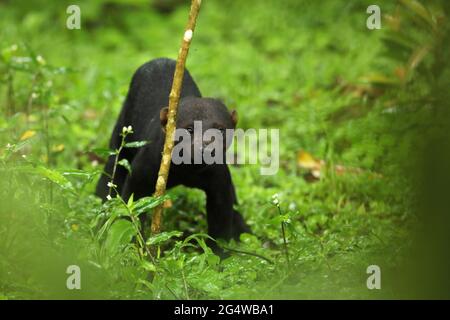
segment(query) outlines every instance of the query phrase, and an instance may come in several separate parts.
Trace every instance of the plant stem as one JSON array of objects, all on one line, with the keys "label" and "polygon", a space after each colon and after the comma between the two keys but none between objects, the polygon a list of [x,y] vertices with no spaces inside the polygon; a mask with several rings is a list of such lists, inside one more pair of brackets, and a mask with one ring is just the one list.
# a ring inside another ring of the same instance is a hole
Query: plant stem
[{"label": "plant stem", "polygon": [[166,284],[165,285],[166,287],[169,291],[175,298],[177,300],[181,300],[180,297],[178,297],[172,289]]},{"label": "plant stem", "polygon": [[185,292],[186,298],[188,300],[190,300],[190,299],[188,291],[187,284],[185,276],[184,270],[182,267],[181,273],[182,271],[182,275]]},{"label": "plant stem", "polygon": [[31,90],[27,100],[26,111],[26,123],[27,127],[29,127],[30,117],[32,109],[33,101],[33,95],[35,86],[39,76],[39,73],[38,73],[34,75],[33,78],[31,85]]},{"label": "plant stem", "polygon": [[137,224],[137,222],[130,209],[123,199],[121,198],[123,197],[118,196],[121,202],[125,207],[132,221],[133,226],[136,230],[138,239],[138,243],[141,248],[142,249],[146,250],[147,253],[154,264],[156,264],[156,261],[147,246],[146,246],[144,238]]},{"label": "plant stem", "polygon": [[[113,189],[114,180],[116,173],[117,166],[118,164],[118,160],[121,152],[125,144],[125,139],[126,135],[124,134],[122,134],[122,139],[120,147],[115,152],[115,158],[112,175],[111,176],[111,184],[109,187],[108,197],[109,195],[110,197]],[[116,193],[117,195],[117,190]]]},{"label": "plant stem", "polygon": [[15,112],[14,90],[13,81],[13,75],[10,69],[8,72],[7,81],[8,85],[7,86],[7,100],[6,113],[6,117],[11,117]]},{"label": "plant stem", "polygon": [[[287,242],[286,238],[285,229],[284,221],[282,221],[281,224],[281,228],[284,245],[284,249],[288,265],[289,267],[290,265],[290,260],[289,255]],[[282,215],[281,209],[280,208],[278,204],[277,206],[280,216]]]},{"label": "plant stem", "polygon": [[[176,64],[172,87],[169,97],[169,106],[168,121],[166,127],[166,134],[162,157],[154,194],[155,197],[160,197],[165,193],[171,160],[171,157],[174,144],[174,136],[176,125],[176,119],[182,84],[183,77],[185,69],[185,65],[193,33],[195,29],[197,17],[200,9],[201,0],[192,0],[189,17]],[[152,234],[157,234],[161,231],[161,226],[163,203],[155,208],[152,218],[151,230]]]}]

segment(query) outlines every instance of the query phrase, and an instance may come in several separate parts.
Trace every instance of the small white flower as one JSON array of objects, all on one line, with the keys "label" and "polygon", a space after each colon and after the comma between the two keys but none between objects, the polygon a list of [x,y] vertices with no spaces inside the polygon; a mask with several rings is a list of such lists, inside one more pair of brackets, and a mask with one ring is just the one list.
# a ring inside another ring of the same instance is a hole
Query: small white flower
[{"label": "small white flower", "polygon": [[275,206],[279,206],[280,200],[279,202],[279,197],[278,193],[275,193],[272,197],[272,204],[277,205]]},{"label": "small white flower", "polygon": [[39,94],[35,92],[34,91],[31,95],[31,98],[34,100],[38,98],[39,96]]},{"label": "small white flower", "polygon": [[41,65],[45,65],[46,63],[45,59],[40,55],[39,54],[36,58],[36,61]]},{"label": "small white flower", "polygon": [[109,188],[114,188],[118,186],[112,183],[113,182],[108,182],[107,185]]},{"label": "small white flower", "polygon": [[132,126],[124,126],[122,129],[122,133],[125,134],[131,133],[132,131]]},{"label": "small white flower", "polygon": [[7,149],[11,149],[12,147],[12,146],[9,142],[6,146]]},{"label": "small white flower", "polygon": [[108,201],[112,200],[112,197],[110,195],[106,195],[108,196],[106,197]]},{"label": "small white flower", "polygon": [[24,154],[23,153],[22,158],[26,159],[26,155]]},{"label": "small white flower", "polygon": [[290,211],[295,211],[296,209],[296,204],[293,202],[292,201],[289,205],[289,207],[288,207]]}]

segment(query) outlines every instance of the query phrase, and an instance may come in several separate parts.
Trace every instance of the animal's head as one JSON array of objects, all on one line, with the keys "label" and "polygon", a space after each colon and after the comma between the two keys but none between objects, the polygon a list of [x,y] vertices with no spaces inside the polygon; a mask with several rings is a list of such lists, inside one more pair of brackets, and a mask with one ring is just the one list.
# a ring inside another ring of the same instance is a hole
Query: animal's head
[{"label": "animal's head", "polygon": [[[198,163],[200,156],[203,160],[205,156],[215,157],[220,148],[221,155],[225,155],[225,152],[231,143],[233,132],[237,123],[237,112],[234,110],[230,112],[222,102],[216,99],[210,98],[188,97],[181,99],[177,114],[177,127],[175,139],[176,147],[173,154],[176,155],[176,150],[180,149],[179,156],[184,157],[185,160],[190,159],[194,163]],[[164,107],[160,113],[161,127],[165,128],[168,118],[168,108]]]}]

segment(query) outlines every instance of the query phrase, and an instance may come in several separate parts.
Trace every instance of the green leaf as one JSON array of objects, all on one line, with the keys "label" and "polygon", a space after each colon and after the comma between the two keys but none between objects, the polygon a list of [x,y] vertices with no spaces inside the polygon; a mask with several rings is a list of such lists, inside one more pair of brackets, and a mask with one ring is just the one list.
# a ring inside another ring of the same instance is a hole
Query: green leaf
[{"label": "green leaf", "polygon": [[154,245],[159,244],[165,242],[170,239],[174,237],[180,237],[183,233],[184,232],[176,231],[173,231],[169,232],[162,232],[148,239],[146,243],[148,245]]},{"label": "green leaf", "polygon": [[200,233],[196,234],[191,235],[184,240],[183,243],[184,245],[188,245],[191,240],[195,240],[205,253],[209,253],[212,251],[211,250],[206,244],[205,239],[210,239],[214,241],[215,241],[213,238],[206,234]]},{"label": "green leaf", "polygon": [[101,157],[106,157],[117,154],[116,153],[116,152],[109,149],[101,148],[95,148],[97,149],[93,149],[89,151],[92,152]]},{"label": "green leaf", "polygon": [[106,220],[96,235],[96,239],[101,239],[105,233],[116,220],[116,219],[121,217],[128,216],[128,210],[126,210],[122,204],[121,200],[119,198],[113,197],[112,200],[105,202],[102,207],[103,207],[102,211],[105,212],[109,213]]},{"label": "green leaf", "polygon": [[19,151],[28,144],[29,144],[31,140],[30,139],[26,139],[28,140],[21,141],[16,144],[15,143],[12,147],[12,152],[15,153]]},{"label": "green leaf", "polygon": [[11,60],[11,59],[14,55],[18,48],[16,47],[18,46],[11,46],[7,48],[6,48],[1,51],[0,58],[7,64],[9,64]]},{"label": "green leaf", "polygon": [[169,197],[166,195],[164,195],[166,196],[154,198],[156,197],[145,197],[138,200],[133,204],[132,208],[130,208],[134,215],[138,216],[142,213],[147,212],[165,201]]},{"label": "green leaf", "polygon": [[144,146],[148,144],[151,141],[133,141],[135,142],[130,142],[125,144],[124,147],[127,148],[139,148]]},{"label": "green leaf", "polygon": [[97,173],[95,172],[93,173],[82,170],[73,169],[71,170],[65,170],[62,174],[64,177],[69,176],[71,176],[81,178],[87,180],[91,180]]},{"label": "green leaf", "polygon": [[208,265],[213,266],[217,266],[220,262],[220,257],[214,254],[208,254],[206,258],[206,259],[208,263]]},{"label": "green leaf", "polygon": [[65,178],[60,172],[46,168],[42,166],[35,168],[35,172],[51,181],[59,186],[64,189],[67,190],[74,192],[75,191],[70,181]]},{"label": "green leaf", "polygon": [[136,230],[133,225],[129,220],[121,219],[115,221],[112,225],[108,231],[107,238],[105,242],[105,247],[109,252],[113,253],[117,253],[121,246],[129,243],[136,234]]},{"label": "green leaf", "polygon": [[142,260],[141,266],[147,271],[152,272],[156,272],[156,266],[152,263],[151,263],[148,261],[144,260],[143,262]]},{"label": "green leaf", "polygon": [[403,5],[407,7],[419,16],[433,27],[435,26],[435,24],[432,16],[426,7],[423,6],[419,1],[415,0],[400,0]]},{"label": "green leaf", "polygon": [[120,165],[126,168],[129,173],[131,173],[131,168],[130,164],[127,159],[123,158],[125,159],[121,159],[118,163]]},{"label": "green leaf", "polygon": [[145,286],[152,291],[155,291],[155,286],[150,282],[146,280],[142,279],[138,279],[137,282],[138,283],[139,283]]},{"label": "green leaf", "polygon": [[134,198],[134,194],[131,194],[131,195],[128,200],[127,205],[128,208],[132,208],[133,206]]},{"label": "green leaf", "polygon": [[276,216],[269,220],[267,221],[273,226],[278,226],[283,222],[285,221],[285,217],[283,215],[280,215]]}]

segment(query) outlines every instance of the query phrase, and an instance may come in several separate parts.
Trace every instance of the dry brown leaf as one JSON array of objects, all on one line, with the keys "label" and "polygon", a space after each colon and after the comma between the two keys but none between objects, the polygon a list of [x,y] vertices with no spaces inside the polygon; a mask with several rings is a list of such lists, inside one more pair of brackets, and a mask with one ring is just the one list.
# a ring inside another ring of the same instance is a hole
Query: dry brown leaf
[{"label": "dry brown leaf", "polygon": [[398,77],[401,82],[404,82],[406,78],[407,73],[406,69],[402,66],[398,66],[394,71],[395,75]]},{"label": "dry brown leaf", "polygon": [[91,109],[87,109],[83,114],[83,118],[87,120],[96,120],[94,119],[98,118],[98,114],[97,114],[96,110]]},{"label": "dry brown leaf", "polygon": [[384,20],[386,23],[392,30],[397,31],[400,29],[401,21],[400,16],[398,15],[390,15],[386,14],[385,16],[384,14]]},{"label": "dry brown leaf", "polygon": [[299,167],[303,169],[320,169],[321,164],[320,161],[316,160],[312,155],[307,152],[303,150],[302,150],[298,152],[297,162]]},{"label": "dry brown leaf", "polygon": [[[297,161],[298,167],[304,171],[303,176],[308,182],[313,182],[319,180],[321,176],[322,171],[326,164],[324,160],[317,159],[307,152],[303,150],[298,152]],[[357,167],[349,167],[337,164],[332,167],[337,175],[341,175],[349,173],[354,174],[361,174],[367,171]],[[372,172],[371,177],[376,178],[380,178],[383,176],[381,174],[373,173]]]}]

